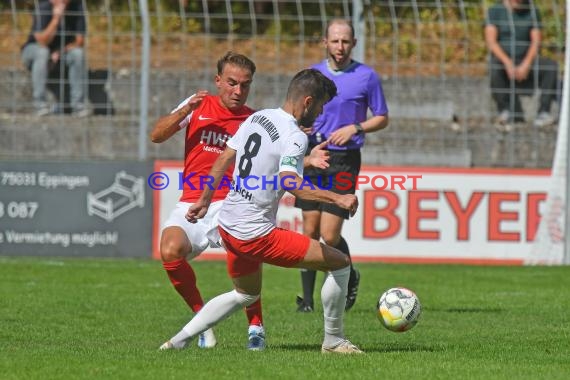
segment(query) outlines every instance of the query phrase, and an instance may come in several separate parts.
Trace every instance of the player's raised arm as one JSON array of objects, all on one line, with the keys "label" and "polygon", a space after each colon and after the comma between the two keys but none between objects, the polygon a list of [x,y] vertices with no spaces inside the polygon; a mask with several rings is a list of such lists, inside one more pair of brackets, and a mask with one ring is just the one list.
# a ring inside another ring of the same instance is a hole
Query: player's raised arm
[{"label": "player's raised arm", "polygon": [[213,165],[209,175],[213,180],[212,186],[206,186],[197,202],[196,202],[190,206],[186,215],[187,220],[192,223],[196,223],[197,220],[202,218],[206,215],[214,193],[227,169],[235,162],[236,152],[237,151],[227,146],[222,154],[218,158]]},{"label": "player's raised arm", "polygon": [[155,124],[150,136],[153,143],[161,143],[167,140],[182,128],[181,124],[200,104],[204,98],[204,97],[208,95],[208,91],[201,90],[189,98],[172,112],[159,118]]}]

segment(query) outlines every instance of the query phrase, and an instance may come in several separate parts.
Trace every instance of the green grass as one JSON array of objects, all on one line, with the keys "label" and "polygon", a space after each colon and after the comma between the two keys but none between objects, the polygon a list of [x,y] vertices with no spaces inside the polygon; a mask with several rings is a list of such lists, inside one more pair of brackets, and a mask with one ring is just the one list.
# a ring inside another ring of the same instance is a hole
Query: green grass
[{"label": "green grass", "polygon": [[[299,271],[266,266],[264,270],[264,308],[268,347],[263,353],[246,351],[246,320],[243,313],[237,313],[216,327],[218,347],[202,351],[193,343],[187,350],[157,353],[158,346],[175,333],[190,319],[191,314],[169,284],[159,262],[141,260],[14,258],[0,258],[0,379],[70,379],[91,378],[124,379],[400,379],[569,379],[570,372],[570,267],[491,267],[358,264],[362,277],[360,293],[355,307],[345,317],[345,329],[348,337],[365,351],[367,355],[347,357],[320,354],[322,334],[322,308],[311,314],[295,314],[294,297],[300,289]],[[393,285],[403,285],[415,290],[424,306],[420,322],[412,331],[398,334],[386,331],[375,317],[375,304],[380,292]],[[231,288],[224,263],[218,262],[194,262],[203,296],[208,299]]]}]

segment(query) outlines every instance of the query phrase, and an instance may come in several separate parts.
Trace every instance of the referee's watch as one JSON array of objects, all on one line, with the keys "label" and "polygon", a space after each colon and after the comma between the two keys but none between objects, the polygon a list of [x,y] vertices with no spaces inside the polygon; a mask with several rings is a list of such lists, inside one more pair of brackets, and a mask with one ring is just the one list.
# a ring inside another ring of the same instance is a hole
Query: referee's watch
[{"label": "referee's watch", "polygon": [[357,132],[356,133],[357,135],[364,134],[364,130],[360,123],[356,123],[354,124]]}]

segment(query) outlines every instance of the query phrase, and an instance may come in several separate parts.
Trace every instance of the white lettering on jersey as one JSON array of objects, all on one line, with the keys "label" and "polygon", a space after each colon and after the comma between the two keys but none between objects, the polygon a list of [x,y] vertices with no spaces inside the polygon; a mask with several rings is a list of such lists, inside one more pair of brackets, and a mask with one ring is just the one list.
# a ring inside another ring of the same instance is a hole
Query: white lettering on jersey
[{"label": "white lettering on jersey", "polygon": [[279,202],[287,186],[281,184],[281,172],[292,172],[301,178],[303,174],[302,162],[308,142],[306,134],[302,132],[293,116],[279,108],[259,111],[246,120],[231,139],[227,141],[228,147],[236,151],[236,161],[232,178],[238,184],[228,194],[219,215],[218,221],[220,226],[237,239],[247,240],[266,235],[276,226],[276,216]]},{"label": "white lettering on jersey", "polygon": [[208,130],[203,130],[201,134],[200,141],[201,144],[213,145],[217,145],[224,148],[226,141],[232,136],[230,135],[216,132]]},{"label": "white lettering on jersey", "polygon": [[219,148],[215,147],[213,147],[205,145],[203,148],[203,151],[211,152],[213,153],[222,154],[223,152],[223,150]]},{"label": "white lettering on jersey", "polygon": [[263,127],[268,134],[271,140],[271,142],[275,142],[279,138],[279,134],[277,129],[275,125],[266,117],[260,114],[255,114],[252,118],[252,123],[257,123]]}]

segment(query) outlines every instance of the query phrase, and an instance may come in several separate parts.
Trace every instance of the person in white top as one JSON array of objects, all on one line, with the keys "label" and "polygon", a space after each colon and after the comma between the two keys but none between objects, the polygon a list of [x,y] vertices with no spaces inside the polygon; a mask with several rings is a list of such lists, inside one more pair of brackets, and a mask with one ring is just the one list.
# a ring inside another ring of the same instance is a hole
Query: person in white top
[{"label": "person in white top", "polygon": [[306,69],[297,73],[290,83],[283,108],[258,111],[247,118],[233,138],[228,141],[226,149],[212,167],[213,187],[205,190],[199,200],[189,207],[186,217],[192,224],[206,215],[214,190],[220,183],[225,169],[235,162],[233,177],[233,189],[226,198],[219,215],[219,231],[228,254],[227,259],[228,272],[233,281],[234,290],[220,295],[209,301],[182,330],[161,346],[160,350],[185,348],[187,342],[236,311],[256,301],[261,293],[261,263],[267,263],[284,267],[303,268],[325,271],[327,275],[321,291],[324,313],[324,339],[322,346],[322,353],[354,354],[363,352],[344,337],[343,320],[349,272],[350,259],[338,250],[301,234],[276,227],[275,221],[279,200],[286,190],[300,198],[335,204],[349,211],[352,217],[358,208],[358,199],[352,194],[338,194],[310,186],[302,177],[305,153],[308,143],[306,134],[301,131],[301,127],[311,126],[325,104],[336,95],[336,85],[316,69]]}]

